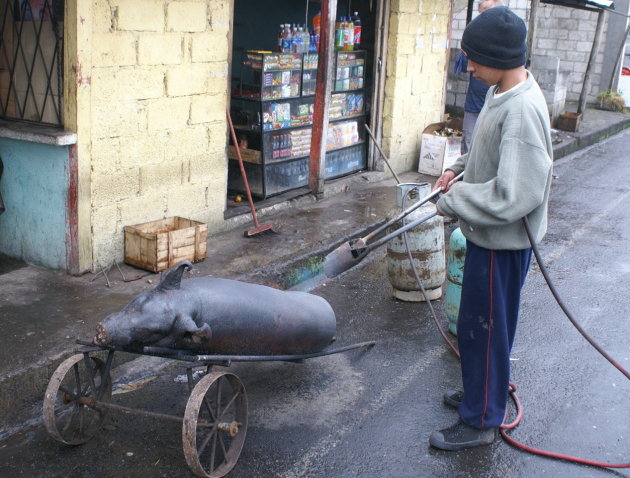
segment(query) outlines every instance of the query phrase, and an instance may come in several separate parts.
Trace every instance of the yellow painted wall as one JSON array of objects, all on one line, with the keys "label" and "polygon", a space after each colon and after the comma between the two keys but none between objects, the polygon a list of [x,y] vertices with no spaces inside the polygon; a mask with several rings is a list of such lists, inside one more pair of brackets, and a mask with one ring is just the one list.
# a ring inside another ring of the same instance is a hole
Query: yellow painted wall
[{"label": "yellow painted wall", "polygon": [[[67,2],[65,108],[66,128],[78,133],[80,269],[89,270],[123,258],[123,227],[176,215],[207,222],[212,233],[226,228],[224,218],[227,171],[225,110],[229,91],[228,77],[229,33],[233,0],[84,0],[79,2]],[[390,17],[382,144],[398,171],[417,169],[420,133],[425,126],[442,119],[446,54],[450,2],[443,0],[392,0]]]},{"label": "yellow painted wall", "polygon": [[80,204],[88,203],[89,229],[80,228],[80,244],[91,244],[92,256],[82,261],[82,268],[89,269],[123,258],[123,227],[171,216],[182,216],[209,223],[210,231],[222,227],[226,196],[227,166],[225,109],[227,104],[229,35],[231,0],[86,0],[79,2],[75,35],[88,42],[89,50],[79,40],[73,71],[75,107],[70,106],[70,117],[76,116],[75,127],[78,131],[79,169],[89,168],[89,175],[82,175]]},{"label": "yellow painted wall", "polygon": [[450,0],[392,0],[389,26],[385,94],[383,114],[383,144],[386,152],[397,171],[417,170],[421,132],[429,124],[441,121],[444,110],[444,93],[448,42],[447,40],[450,15]]}]

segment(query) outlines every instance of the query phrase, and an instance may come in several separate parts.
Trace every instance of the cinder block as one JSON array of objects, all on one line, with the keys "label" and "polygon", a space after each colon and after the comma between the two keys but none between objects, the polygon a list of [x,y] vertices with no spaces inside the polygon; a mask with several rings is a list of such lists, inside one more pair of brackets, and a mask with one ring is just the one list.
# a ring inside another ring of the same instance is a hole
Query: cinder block
[{"label": "cinder block", "polygon": [[94,238],[105,237],[110,237],[117,233],[119,224],[119,208],[118,204],[112,204],[110,205],[93,209],[92,214],[92,233]]},{"label": "cinder block", "polygon": [[207,6],[205,1],[201,2],[185,1],[175,2],[169,3],[167,9],[167,31],[192,32],[198,32],[205,31],[208,24],[207,11]]},{"label": "cinder block", "polygon": [[[184,185],[170,191],[167,197],[167,216],[177,216],[189,218],[196,218],[203,213],[208,206],[207,201],[207,192],[210,186],[206,185],[195,184],[193,185]],[[225,196],[225,189],[223,189],[223,196]],[[221,204],[221,210],[223,210],[223,204]]]},{"label": "cinder block", "polygon": [[117,30],[145,31],[164,31],[164,2],[157,0],[120,0],[114,10],[114,24]]},{"label": "cinder block", "polygon": [[139,190],[139,171],[135,168],[130,170],[120,170],[107,174],[101,174],[93,175],[91,184],[92,188],[92,205],[96,208],[110,205],[124,199],[133,197],[137,195]]},{"label": "cinder block", "polygon": [[[170,131],[167,135],[164,148],[165,158],[168,160],[172,158],[187,158],[200,155],[206,153],[208,149],[208,135],[206,125],[195,125],[176,131]],[[225,133],[225,129],[222,131]]]},{"label": "cinder block", "polygon": [[162,98],[148,102],[147,113],[147,128],[150,133],[167,130],[181,130],[187,126],[190,112],[190,97],[179,97],[177,98]]},{"label": "cinder block", "polygon": [[218,157],[226,157],[226,151],[228,138],[227,133],[227,123],[224,118],[220,121],[208,124],[207,123],[208,143],[207,150],[208,154],[215,155]]},{"label": "cinder block", "polygon": [[149,164],[162,162],[165,157],[165,147],[166,139],[162,131],[157,134],[142,134],[131,136],[124,136],[119,138],[120,149],[119,162],[121,168],[137,168]]},{"label": "cinder block", "polygon": [[141,65],[158,65],[163,64],[167,65],[178,64],[182,63],[183,53],[183,37],[179,34],[169,34],[165,33],[157,34],[149,33],[151,34],[140,34],[138,41],[138,63]]},{"label": "cinder block", "polygon": [[178,160],[167,160],[160,163],[147,165],[140,168],[139,180],[140,186],[140,195],[144,195],[156,187],[170,189],[173,185],[182,185],[182,162]]},{"label": "cinder block", "polygon": [[92,103],[91,135],[93,140],[108,137],[122,136],[137,133],[141,130],[141,126],[145,121],[143,108],[137,102],[123,102],[117,101],[112,103]]},{"label": "cinder block", "polygon": [[92,63],[93,67],[127,66],[136,64],[136,41],[134,35],[130,33],[111,33],[95,33],[92,38]]},{"label": "cinder block", "polygon": [[166,210],[166,206],[167,190],[159,185],[155,185],[154,189],[146,194],[125,200],[120,202],[120,229],[125,226],[129,226],[160,219],[167,217]]},{"label": "cinder block", "polygon": [[214,33],[205,33],[192,36],[191,53],[191,62],[204,62],[227,61],[229,53],[229,41],[227,36]]},{"label": "cinder block", "polygon": [[159,98],[164,95],[164,73],[161,68],[133,67],[120,68],[122,69],[106,68],[94,68],[92,76],[92,104],[107,105],[113,109],[120,107],[121,103],[127,103],[132,100]]},{"label": "cinder block", "polygon": [[217,95],[196,95],[191,98],[191,107],[190,120],[191,124],[206,123],[214,121],[219,121],[225,119],[226,115],[227,97],[225,94],[219,94]]},{"label": "cinder block", "polygon": [[119,166],[120,142],[120,137],[105,137],[107,138],[94,139],[91,143],[91,162],[93,174],[108,174],[117,170]]},{"label": "cinder block", "polygon": [[195,64],[193,65],[182,65],[178,67],[172,67],[168,69],[166,76],[166,87],[167,95],[173,97],[207,93],[207,80],[209,73],[209,67],[205,64]]},{"label": "cinder block", "polygon": [[91,5],[92,11],[92,31],[94,34],[101,33],[108,33],[114,30],[113,26],[114,22],[114,9],[107,0],[94,0]]}]

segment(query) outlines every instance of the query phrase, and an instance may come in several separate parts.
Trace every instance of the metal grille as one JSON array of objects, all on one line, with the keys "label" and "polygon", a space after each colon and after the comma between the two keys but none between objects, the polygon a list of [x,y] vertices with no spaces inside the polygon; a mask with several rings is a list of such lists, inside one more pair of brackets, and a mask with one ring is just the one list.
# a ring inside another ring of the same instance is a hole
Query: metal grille
[{"label": "metal grille", "polygon": [[58,126],[63,124],[62,112],[63,66],[63,22],[64,0],[0,0],[0,115],[1,119],[16,120]]}]

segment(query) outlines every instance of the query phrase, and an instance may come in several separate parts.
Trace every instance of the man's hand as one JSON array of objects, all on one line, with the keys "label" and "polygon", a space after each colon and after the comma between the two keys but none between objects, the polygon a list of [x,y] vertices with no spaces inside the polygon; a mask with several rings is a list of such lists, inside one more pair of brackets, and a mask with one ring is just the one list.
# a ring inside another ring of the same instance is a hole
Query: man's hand
[{"label": "man's hand", "polygon": [[439,189],[444,193],[448,192],[452,184],[448,184],[456,177],[455,173],[451,170],[446,170],[437,180],[434,185],[432,191]]}]

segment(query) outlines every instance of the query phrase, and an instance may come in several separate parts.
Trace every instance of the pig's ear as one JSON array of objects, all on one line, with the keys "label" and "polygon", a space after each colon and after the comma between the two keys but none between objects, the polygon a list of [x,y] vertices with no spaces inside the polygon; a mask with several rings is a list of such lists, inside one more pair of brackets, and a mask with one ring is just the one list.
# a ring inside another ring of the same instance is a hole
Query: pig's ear
[{"label": "pig's ear", "polygon": [[192,268],[192,264],[188,261],[183,261],[170,269],[166,271],[165,275],[156,289],[163,290],[176,290],[180,289],[181,281],[184,270],[189,270]]}]

